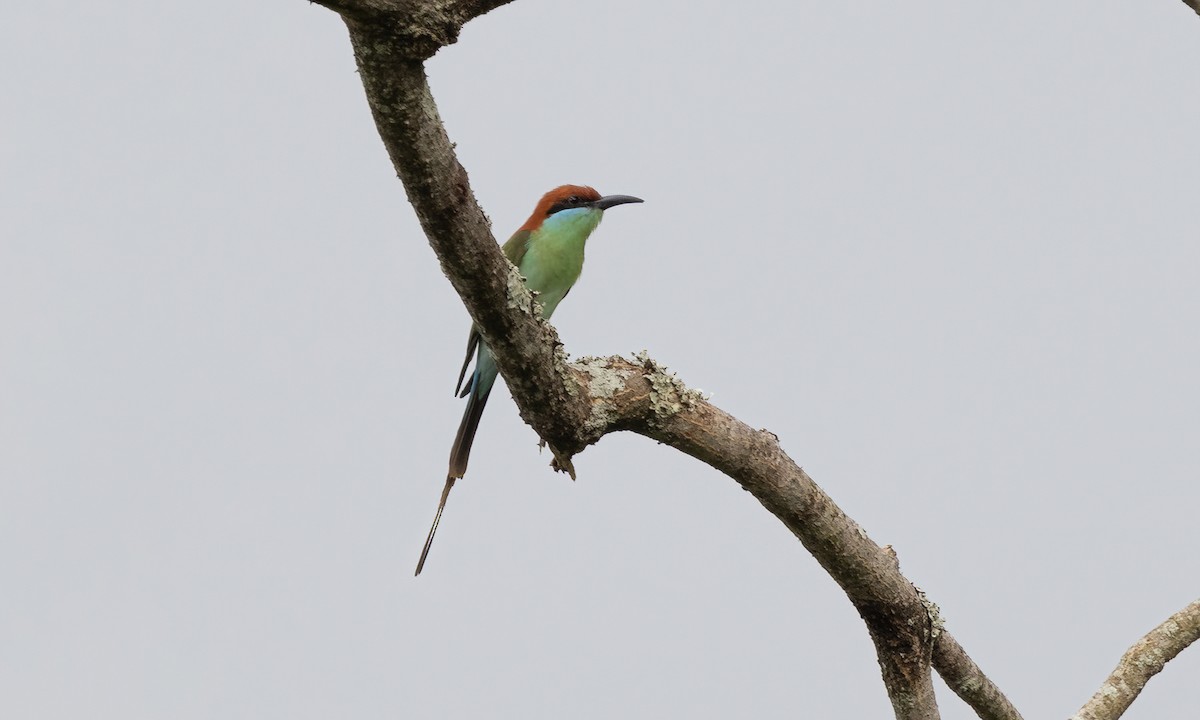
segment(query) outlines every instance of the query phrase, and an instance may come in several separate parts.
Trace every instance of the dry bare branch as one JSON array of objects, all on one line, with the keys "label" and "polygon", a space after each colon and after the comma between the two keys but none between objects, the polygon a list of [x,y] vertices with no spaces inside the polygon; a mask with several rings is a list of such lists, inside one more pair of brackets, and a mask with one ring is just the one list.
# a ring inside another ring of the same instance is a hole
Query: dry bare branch
[{"label": "dry bare branch", "polygon": [[1153,676],[1162,671],[1165,665],[1200,637],[1200,600],[1196,600],[1173,615],[1132,646],[1122,657],[1117,666],[1097,692],[1071,720],[1116,720],[1127,710]]},{"label": "dry bare branch", "polygon": [[[523,418],[553,450],[557,467],[572,473],[571,458],[607,433],[623,430],[639,433],[702,460],[737,481],[790,529],[847,594],[868,627],[897,719],[928,720],[939,717],[930,674],[934,661],[952,677],[951,687],[984,718],[1019,719],[1019,715],[949,636],[940,630],[933,605],[900,573],[894,555],[879,547],[786,455],[773,432],[754,429],[716,407],[644,355],[632,359],[611,357],[568,363],[553,328],[536,316],[530,295],[513,266],[503,257],[447,136],[424,73],[423,60],[456,39],[463,22],[502,3],[465,0],[421,3],[396,0],[324,0],[320,3],[343,12],[371,110],[388,153],[440,264],[488,343]],[[935,637],[941,650],[935,660]]]},{"label": "dry bare branch", "polygon": [[935,640],[933,651],[933,666],[955,694],[977,713],[982,720],[1020,720],[1020,714],[998,687],[988,678],[951,635],[943,631]]}]

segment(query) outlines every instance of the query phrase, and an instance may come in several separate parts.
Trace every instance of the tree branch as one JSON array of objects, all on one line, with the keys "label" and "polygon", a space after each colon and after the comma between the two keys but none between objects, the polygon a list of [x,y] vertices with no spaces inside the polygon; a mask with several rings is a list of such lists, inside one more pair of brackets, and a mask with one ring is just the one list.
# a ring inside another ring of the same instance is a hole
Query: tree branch
[{"label": "tree branch", "polygon": [[446,0],[421,3],[396,0],[322,0],[321,5],[343,12],[364,86],[380,135],[440,264],[488,343],[523,418],[553,449],[556,467],[573,474],[571,458],[609,432],[631,430],[685,452],[733,478],[788,527],[843,589],[869,628],[896,718],[928,720],[939,716],[930,674],[934,661],[952,675],[952,688],[983,717],[1012,719],[1021,717],[940,627],[935,608],[899,571],[895,556],[873,542],[782,449],[774,433],[754,429],[716,407],[643,354],[636,358],[591,358],[569,365],[553,328],[539,318],[520,275],[502,255],[444,129],[424,73],[423,60],[454,40],[466,19],[504,3],[493,0]]},{"label": "tree branch", "polygon": [[467,174],[456,158],[427,83],[422,62],[396,49],[411,33],[396,33],[393,24],[366,23],[346,18],[356,58],[378,130],[422,226],[447,275],[488,344],[524,418],[564,461],[596,440],[607,430],[599,426],[585,434],[590,407],[568,367],[554,328],[536,318],[531,296],[518,272],[503,255],[470,188]]},{"label": "tree branch", "polygon": [[461,29],[466,22],[512,1],[508,0],[309,0],[339,14],[349,23],[372,28],[388,38],[388,43],[374,49],[414,60],[430,59],[440,48],[455,43]]},{"label": "tree branch", "polygon": [[1122,657],[1117,666],[1097,692],[1071,720],[1116,720],[1127,710],[1153,676],[1162,671],[1165,665],[1200,637],[1200,599],[1173,615],[1132,646]]},{"label": "tree branch", "polygon": [[1200,16],[1200,0],[1183,0],[1183,2],[1195,11]]},{"label": "tree branch", "polygon": [[977,713],[982,720],[1020,720],[1020,714],[999,689],[971,659],[953,637],[943,631],[935,640],[933,651],[933,666],[955,694]]}]

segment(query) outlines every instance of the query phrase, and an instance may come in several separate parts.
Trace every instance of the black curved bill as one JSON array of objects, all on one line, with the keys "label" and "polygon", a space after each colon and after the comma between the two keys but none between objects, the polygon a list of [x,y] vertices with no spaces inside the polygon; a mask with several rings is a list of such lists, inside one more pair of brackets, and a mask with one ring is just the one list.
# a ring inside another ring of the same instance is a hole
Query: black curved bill
[{"label": "black curved bill", "polygon": [[593,205],[601,210],[605,210],[618,205],[632,203],[640,203],[645,202],[641,199],[636,197],[625,195],[611,195],[603,197],[598,200],[594,201]]}]

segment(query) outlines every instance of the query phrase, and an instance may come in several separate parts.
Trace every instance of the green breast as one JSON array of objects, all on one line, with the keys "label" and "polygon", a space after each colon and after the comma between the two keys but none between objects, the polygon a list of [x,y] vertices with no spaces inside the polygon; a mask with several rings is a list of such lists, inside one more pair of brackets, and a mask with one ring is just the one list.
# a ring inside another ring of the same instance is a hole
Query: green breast
[{"label": "green breast", "polygon": [[530,289],[539,293],[537,300],[543,305],[543,315],[548,318],[580,276],[584,260],[584,251],[587,238],[598,225],[603,211],[581,208],[561,211],[546,219],[541,227],[531,232],[523,255],[518,266]]}]

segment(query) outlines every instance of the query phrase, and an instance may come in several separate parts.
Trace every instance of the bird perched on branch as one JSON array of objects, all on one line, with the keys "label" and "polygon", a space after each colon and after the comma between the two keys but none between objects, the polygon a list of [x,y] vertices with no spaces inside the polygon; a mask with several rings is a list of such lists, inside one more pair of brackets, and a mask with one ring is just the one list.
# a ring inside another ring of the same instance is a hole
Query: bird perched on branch
[{"label": "bird perched on branch", "polygon": [[[602,196],[590,186],[563,185],[545,194],[529,218],[503,246],[503,253],[519,270],[530,290],[536,292],[544,318],[549,319],[579,277],[583,266],[586,240],[599,224],[606,210],[617,205],[643,202],[640,198],[624,195]],[[435,517],[416,569],[417,576],[422,571],[450,491],[456,480],[464,476],[473,440],[484,408],[497,375],[497,367],[487,345],[473,324],[468,339],[467,351],[455,391],[459,397],[468,397],[467,405],[450,453],[448,474]],[[475,366],[468,382],[463,384],[473,352],[475,356]]]}]

